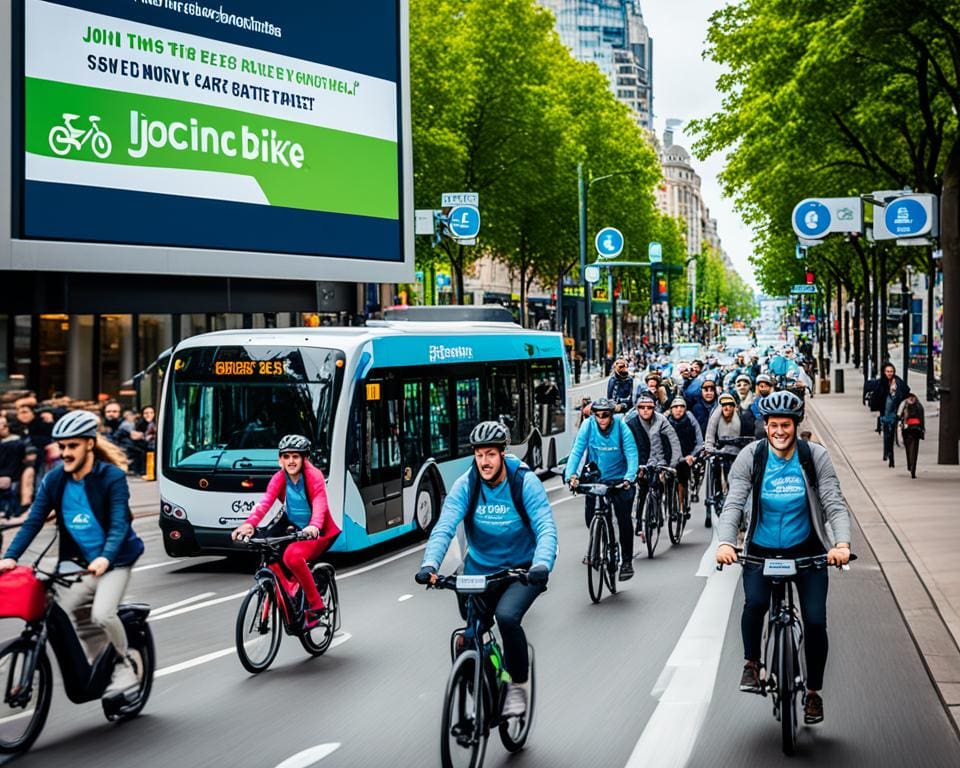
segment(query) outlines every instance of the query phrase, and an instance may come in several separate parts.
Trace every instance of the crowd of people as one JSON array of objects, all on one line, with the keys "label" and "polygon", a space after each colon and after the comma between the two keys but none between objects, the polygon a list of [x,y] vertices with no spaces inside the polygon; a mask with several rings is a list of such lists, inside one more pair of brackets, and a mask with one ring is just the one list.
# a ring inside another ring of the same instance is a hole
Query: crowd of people
[{"label": "crowd of people", "polygon": [[[47,472],[62,463],[59,448],[52,436],[55,423],[65,415],[78,409],[65,397],[39,403],[34,393],[27,392],[0,408],[0,514],[7,524],[22,522],[34,499],[41,480]],[[139,475],[145,474],[147,454],[156,449],[156,410],[148,404],[139,411],[123,408],[119,402],[110,399],[99,410],[100,432],[107,440],[121,449],[126,458],[129,473]]]}]

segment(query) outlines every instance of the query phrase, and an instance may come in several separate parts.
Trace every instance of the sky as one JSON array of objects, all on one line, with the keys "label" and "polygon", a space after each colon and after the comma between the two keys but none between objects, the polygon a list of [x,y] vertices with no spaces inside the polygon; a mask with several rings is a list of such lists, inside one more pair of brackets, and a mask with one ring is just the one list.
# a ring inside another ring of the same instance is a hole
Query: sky
[{"label": "sky", "polygon": [[[641,0],[641,9],[653,40],[654,100],[654,127],[661,141],[666,120],[671,117],[686,122],[694,118],[706,117],[721,108],[721,97],[714,84],[723,70],[715,63],[702,58],[710,14],[728,4],[722,0]],[[702,176],[702,195],[712,217],[717,219],[722,244],[740,275],[756,289],[757,285],[749,259],[752,250],[752,233],[740,220],[734,209],[732,200],[723,198],[716,176],[723,169],[723,156],[714,154],[705,161],[692,158],[693,167]],[[681,128],[674,131],[674,142],[690,150],[694,139]]]}]

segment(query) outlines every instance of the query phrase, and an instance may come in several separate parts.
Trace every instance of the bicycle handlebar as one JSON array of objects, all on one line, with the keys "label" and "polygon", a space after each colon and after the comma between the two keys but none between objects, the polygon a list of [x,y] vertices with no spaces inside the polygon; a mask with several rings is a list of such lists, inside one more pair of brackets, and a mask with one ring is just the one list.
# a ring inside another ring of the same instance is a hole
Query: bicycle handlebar
[{"label": "bicycle handlebar", "polygon": [[717,446],[722,448],[723,447],[731,446],[736,447],[745,447],[756,440],[758,438],[746,436],[739,436],[741,437],[725,438],[718,438],[717,442]]},{"label": "bicycle handlebar", "polygon": [[590,495],[600,497],[609,495],[611,491],[624,488],[623,482],[618,484],[602,483],[579,483],[575,488],[571,487],[571,492],[575,495],[581,494],[586,495]]},{"label": "bicycle handlebar", "polygon": [[[808,568],[819,568],[828,564],[826,554],[794,558],[783,558],[786,560],[793,560],[798,570],[802,570]],[[766,560],[779,558],[766,558],[743,554],[742,550],[734,548],[738,556],[734,564],[741,565],[746,564],[763,566]],[[848,562],[852,562],[858,559],[857,554],[851,553]],[[717,563],[717,571],[723,571],[724,563]],[[838,565],[839,568],[843,567]]]},{"label": "bicycle handlebar", "polygon": [[250,547],[273,548],[285,543],[306,540],[309,538],[301,531],[297,531],[291,534],[275,537],[252,537],[244,536],[238,537],[237,541]]},{"label": "bicycle handlebar", "polygon": [[[509,569],[498,573],[482,576],[485,581],[484,589],[478,592],[486,592],[494,586],[505,583],[519,582],[523,584],[528,583],[527,578],[528,571],[523,569]],[[464,574],[444,575],[436,574],[436,580],[426,585],[426,589],[447,589],[460,592],[457,584],[458,578]],[[478,590],[462,590],[467,594],[477,594]]]}]

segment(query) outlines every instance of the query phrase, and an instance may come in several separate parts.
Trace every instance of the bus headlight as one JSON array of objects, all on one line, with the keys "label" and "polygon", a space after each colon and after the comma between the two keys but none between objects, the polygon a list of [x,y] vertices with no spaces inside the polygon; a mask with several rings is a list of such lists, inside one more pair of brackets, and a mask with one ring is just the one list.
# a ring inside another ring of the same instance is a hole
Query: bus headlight
[{"label": "bus headlight", "polygon": [[184,509],[165,500],[161,500],[161,512],[164,516],[171,517],[178,520],[187,520],[187,514]]}]

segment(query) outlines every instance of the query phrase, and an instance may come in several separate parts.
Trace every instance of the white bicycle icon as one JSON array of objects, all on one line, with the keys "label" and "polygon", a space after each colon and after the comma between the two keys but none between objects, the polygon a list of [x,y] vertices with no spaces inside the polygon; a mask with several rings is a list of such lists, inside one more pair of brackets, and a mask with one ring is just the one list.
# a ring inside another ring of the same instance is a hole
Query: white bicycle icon
[{"label": "white bicycle icon", "polygon": [[100,117],[92,115],[88,117],[90,127],[85,130],[74,127],[71,122],[80,116],[73,114],[63,113],[64,125],[56,125],[49,131],[48,142],[52,151],[59,156],[66,156],[74,149],[80,151],[85,143],[89,140],[93,153],[100,159],[106,159],[112,152],[112,143],[108,135],[101,130],[98,125]]}]

